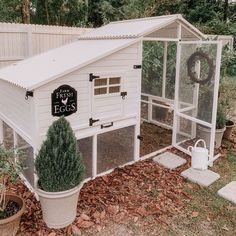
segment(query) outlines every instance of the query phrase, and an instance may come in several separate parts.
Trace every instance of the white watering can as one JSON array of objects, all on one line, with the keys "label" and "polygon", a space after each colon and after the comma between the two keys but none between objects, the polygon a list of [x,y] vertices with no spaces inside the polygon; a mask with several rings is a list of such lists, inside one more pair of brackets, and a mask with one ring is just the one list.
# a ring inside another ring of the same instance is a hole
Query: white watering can
[{"label": "white watering can", "polygon": [[[190,153],[192,158],[191,159],[191,167],[195,169],[204,170],[206,170],[208,167],[208,149],[206,147],[206,143],[203,139],[199,139],[195,144],[193,148],[193,146],[189,146],[188,149],[189,153]],[[198,147],[198,145],[201,141],[202,142],[204,147]]]}]

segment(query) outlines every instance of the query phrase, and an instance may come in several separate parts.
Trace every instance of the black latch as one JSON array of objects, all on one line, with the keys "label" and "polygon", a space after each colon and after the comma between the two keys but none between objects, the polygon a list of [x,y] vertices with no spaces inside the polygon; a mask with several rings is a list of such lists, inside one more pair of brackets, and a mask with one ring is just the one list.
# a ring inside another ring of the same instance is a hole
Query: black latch
[{"label": "black latch", "polygon": [[134,64],[133,69],[141,69],[142,67],[142,65],[135,65]]},{"label": "black latch", "polygon": [[101,125],[101,129],[106,128],[112,127],[113,126],[113,122],[109,123],[111,124],[104,125],[104,124]]},{"label": "black latch", "polygon": [[143,141],[143,136],[139,135],[136,137],[141,141]]},{"label": "black latch", "polygon": [[94,123],[99,121],[99,119],[95,119],[91,118],[89,120],[89,126],[93,126]]},{"label": "black latch", "polygon": [[98,76],[93,75],[93,73],[90,73],[89,76],[89,81],[91,82],[95,79],[100,77]]},{"label": "black latch", "polygon": [[29,95],[31,97],[33,97],[33,91],[26,91],[25,98],[25,100],[28,100]]},{"label": "black latch", "polygon": [[122,99],[125,99],[125,96],[127,96],[127,92],[121,92],[120,94],[122,97]]}]

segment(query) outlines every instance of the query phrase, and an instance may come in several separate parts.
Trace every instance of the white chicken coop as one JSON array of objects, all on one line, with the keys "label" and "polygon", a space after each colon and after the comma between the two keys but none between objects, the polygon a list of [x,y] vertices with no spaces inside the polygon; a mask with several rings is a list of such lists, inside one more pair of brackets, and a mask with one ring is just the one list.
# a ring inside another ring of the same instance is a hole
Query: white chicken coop
[{"label": "white chicken coop", "polygon": [[[163,16],[114,22],[79,36],[78,41],[29,58],[9,66],[0,70],[0,141],[11,147],[25,150],[27,154],[26,164],[28,168],[23,175],[33,188],[35,183],[34,166],[34,158],[38,151],[42,142],[45,138],[48,128],[59,116],[64,115],[71,124],[77,139],[86,168],[88,178],[96,176],[117,167],[140,159],[140,123],[144,121],[167,128],[173,129],[172,145],[187,153],[187,147],[186,142],[196,139],[199,125],[210,129],[211,139],[209,148],[210,158],[214,158],[214,140],[221,53],[221,42],[215,41],[205,41],[205,35],[188,22],[180,15]],[[163,45],[156,55],[161,65],[160,78],[145,74],[151,64],[155,68],[156,59],[148,63],[143,62],[146,51],[156,44]],[[173,122],[167,123],[156,117],[161,110],[166,109],[173,115]],[[171,77],[168,66],[174,65]],[[171,47],[175,48],[170,53]],[[173,55],[171,60],[168,55]]]}]

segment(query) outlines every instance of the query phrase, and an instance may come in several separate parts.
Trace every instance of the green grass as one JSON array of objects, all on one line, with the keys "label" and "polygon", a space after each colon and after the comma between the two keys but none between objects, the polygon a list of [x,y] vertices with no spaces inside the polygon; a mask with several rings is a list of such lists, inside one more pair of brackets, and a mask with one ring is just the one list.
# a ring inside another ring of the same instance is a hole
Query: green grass
[{"label": "green grass", "polygon": [[221,178],[207,188],[199,186],[193,183],[187,181],[184,187],[184,191],[193,199],[189,200],[186,200],[186,207],[184,213],[175,216],[167,229],[160,229],[160,235],[184,235],[188,236],[199,235],[212,235],[216,236],[227,235],[236,235],[236,205],[218,196],[217,191],[230,182],[236,180],[236,152],[235,145],[228,141],[224,140],[224,144],[227,148],[229,150],[227,156],[220,157],[214,164],[211,170],[221,175]]}]

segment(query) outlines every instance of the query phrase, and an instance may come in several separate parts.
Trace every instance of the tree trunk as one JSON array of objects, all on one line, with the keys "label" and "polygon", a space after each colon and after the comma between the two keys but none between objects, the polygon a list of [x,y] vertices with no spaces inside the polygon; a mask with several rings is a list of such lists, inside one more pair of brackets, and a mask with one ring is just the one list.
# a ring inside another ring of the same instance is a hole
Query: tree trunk
[{"label": "tree trunk", "polygon": [[228,16],[228,8],[229,2],[230,1],[226,0],[224,2],[224,21],[227,22]]},{"label": "tree trunk", "polygon": [[22,14],[22,23],[26,24],[30,24],[30,1],[28,0],[22,0],[21,10]]}]

